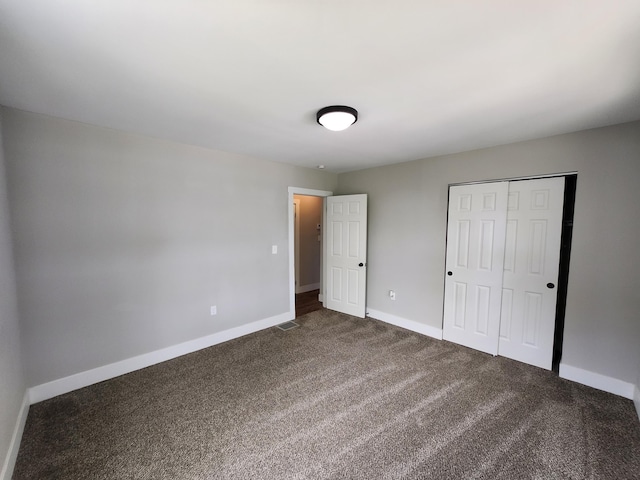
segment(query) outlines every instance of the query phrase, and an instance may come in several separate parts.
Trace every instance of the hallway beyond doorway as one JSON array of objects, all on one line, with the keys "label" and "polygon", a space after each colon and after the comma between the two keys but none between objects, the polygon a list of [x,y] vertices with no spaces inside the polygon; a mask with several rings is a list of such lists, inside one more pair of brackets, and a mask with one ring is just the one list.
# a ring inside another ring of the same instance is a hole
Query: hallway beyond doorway
[{"label": "hallway beyond doorway", "polygon": [[323,307],[322,303],[318,299],[319,294],[319,290],[315,290],[307,292],[298,294],[295,295],[295,302],[296,318],[311,312],[322,309]]}]

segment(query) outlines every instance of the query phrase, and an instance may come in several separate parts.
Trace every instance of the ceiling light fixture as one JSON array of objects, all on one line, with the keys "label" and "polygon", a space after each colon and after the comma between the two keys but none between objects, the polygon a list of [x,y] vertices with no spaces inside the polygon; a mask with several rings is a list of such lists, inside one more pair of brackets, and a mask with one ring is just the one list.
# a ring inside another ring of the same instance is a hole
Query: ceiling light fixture
[{"label": "ceiling light fixture", "polygon": [[337,106],[330,106],[320,109],[317,113],[317,123],[332,131],[341,131],[346,129],[357,121],[358,117],[358,112],[352,107],[336,105]]}]

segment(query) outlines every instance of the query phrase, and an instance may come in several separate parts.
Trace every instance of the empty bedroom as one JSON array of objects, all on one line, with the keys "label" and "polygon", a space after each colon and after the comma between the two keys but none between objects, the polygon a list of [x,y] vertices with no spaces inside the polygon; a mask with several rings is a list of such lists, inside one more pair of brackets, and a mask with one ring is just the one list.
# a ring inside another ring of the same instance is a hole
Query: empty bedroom
[{"label": "empty bedroom", "polygon": [[640,479],[640,215],[640,2],[632,0],[360,2],[256,0],[67,0],[0,0],[0,480],[220,479]]}]

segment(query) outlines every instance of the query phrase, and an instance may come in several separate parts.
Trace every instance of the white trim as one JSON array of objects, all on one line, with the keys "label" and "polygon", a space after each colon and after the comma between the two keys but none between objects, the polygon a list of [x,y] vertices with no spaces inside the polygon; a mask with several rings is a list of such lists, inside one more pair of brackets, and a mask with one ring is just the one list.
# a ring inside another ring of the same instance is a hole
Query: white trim
[{"label": "white trim", "polygon": [[640,386],[636,385],[634,388],[634,392],[633,399],[638,417],[640,421]]},{"label": "white trim", "polygon": [[295,272],[295,277],[296,293],[302,293],[300,290],[300,225],[301,207],[301,203],[300,199],[295,199],[295,195],[293,203],[295,205],[294,214],[294,236]]},{"label": "white trim", "polygon": [[320,286],[320,285],[319,281],[318,283],[309,284],[300,286],[297,287],[296,292],[297,293],[304,293],[315,290],[319,290]]},{"label": "white trim", "polygon": [[324,197],[333,195],[333,191],[328,191],[311,189],[295,187],[288,187],[288,191],[290,195],[295,195],[293,194],[311,196]]},{"label": "white trim", "polygon": [[333,191],[328,191],[316,190],[290,186],[288,189],[288,201],[287,205],[288,217],[288,231],[289,253],[289,314],[295,319],[295,260],[294,237],[294,225],[293,210],[291,206],[294,200],[294,194],[323,197],[327,197],[333,195]]},{"label": "white trim", "polygon": [[280,324],[295,318],[288,312],[274,316],[179,344],[100,367],[89,370],[33,387],[29,388],[29,399],[32,404],[100,382],[187,354]]},{"label": "white trim", "polygon": [[396,326],[440,340],[443,338],[443,333],[442,329],[430,326],[411,320],[368,308],[367,311],[367,316]]},{"label": "white trim", "polygon": [[318,301],[324,304],[324,295],[321,293],[319,293],[318,297]]},{"label": "white trim", "polygon": [[559,373],[559,377],[569,380],[617,395],[621,396],[628,399],[633,399],[635,385],[618,379],[582,369],[562,363],[560,363]]},{"label": "white trim", "polygon": [[489,183],[509,181],[515,181],[528,180],[548,178],[565,177],[579,174],[577,171],[570,171],[568,172],[563,172],[548,174],[544,174],[529,176],[517,177],[513,177],[497,179],[481,180],[469,182],[453,183],[449,184],[449,186],[455,186],[468,185]]},{"label": "white trim", "polygon": [[18,415],[9,447],[0,475],[0,480],[10,480],[12,476],[18,454],[21,441],[29,410],[29,404],[30,406],[28,391],[25,391],[22,404]]}]

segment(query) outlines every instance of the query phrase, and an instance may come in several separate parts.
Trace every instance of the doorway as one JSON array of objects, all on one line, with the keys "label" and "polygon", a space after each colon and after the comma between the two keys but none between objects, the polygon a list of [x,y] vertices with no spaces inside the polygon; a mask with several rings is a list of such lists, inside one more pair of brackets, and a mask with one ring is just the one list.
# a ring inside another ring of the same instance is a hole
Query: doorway
[{"label": "doorway", "polygon": [[[291,319],[296,318],[296,281],[298,269],[296,267],[296,224],[295,220],[296,206],[294,196],[299,196],[320,197],[323,204],[322,209],[324,213],[324,204],[325,198],[333,195],[333,192],[295,187],[288,187],[288,203],[289,259],[289,315]],[[324,251],[321,246],[320,263],[320,273],[318,299],[319,303],[323,301],[324,283],[323,275],[324,255]],[[320,233],[321,237],[321,245],[324,245],[324,233],[322,229],[323,220],[321,220],[321,229]],[[308,292],[304,292],[298,295],[303,295]],[[302,283],[301,279],[298,283]]]},{"label": "doorway", "polygon": [[296,318],[306,314],[323,308],[320,298],[320,288],[322,272],[322,252],[323,198],[317,196],[294,194],[293,208],[294,212],[294,239],[295,261],[295,308]]},{"label": "doorway", "polygon": [[[367,248],[367,194],[357,194],[332,196],[332,192],[289,187],[288,203],[289,247],[289,281],[290,301],[289,314],[291,319],[295,318],[296,267],[295,252],[295,195],[322,197],[323,201],[322,213],[327,216],[321,220],[321,261],[319,299],[326,308],[365,319],[366,309]],[[325,222],[329,227],[323,229]]]}]

